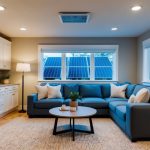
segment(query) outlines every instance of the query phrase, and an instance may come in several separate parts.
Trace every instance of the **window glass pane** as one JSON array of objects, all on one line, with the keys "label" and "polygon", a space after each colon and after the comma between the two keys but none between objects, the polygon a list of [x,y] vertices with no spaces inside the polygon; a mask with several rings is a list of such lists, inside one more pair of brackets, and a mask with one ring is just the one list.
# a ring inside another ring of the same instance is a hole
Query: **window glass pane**
[{"label": "window glass pane", "polygon": [[90,78],[90,53],[66,53],[66,79],[71,80],[89,80]]},{"label": "window glass pane", "polygon": [[147,48],[148,53],[147,58],[147,66],[146,64],[147,68],[146,70],[148,71],[148,80],[150,80],[150,58],[149,60],[150,56],[150,48]]},{"label": "window glass pane", "polygon": [[61,79],[61,53],[43,53],[43,60],[42,60],[44,65],[43,67],[44,69],[43,74],[43,78],[46,80],[50,80]]},{"label": "window glass pane", "polygon": [[96,53],[94,54],[94,58],[95,74],[95,80],[112,80],[112,72],[113,66],[112,68],[113,64],[113,53],[109,52],[104,52],[102,53]]}]

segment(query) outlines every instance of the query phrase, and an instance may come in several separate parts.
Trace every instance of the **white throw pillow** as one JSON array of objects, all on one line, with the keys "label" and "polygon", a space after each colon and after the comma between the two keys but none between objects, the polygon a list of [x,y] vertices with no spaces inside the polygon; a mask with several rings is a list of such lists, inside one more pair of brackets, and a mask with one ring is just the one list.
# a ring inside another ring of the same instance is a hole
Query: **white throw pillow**
[{"label": "white throw pillow", "polygon": [[150,94],[148,89],[144,88],[142,88],[142,89],[137,92],[139,93],[137,93],[135,98],[135,102],[140,103],[144,102],[148,102],[150,97]]},{"label": "white throw pillow", "polygon": [[59,86],[47,86],[48,90],[48,98],[62,98],[62,95],[60,89],[61,91],[61,85],[57,85]]},{"label": "white throw pillow", "polygon": [[136,96],[133,94],[132,94],[129,99],[128,102],[129,103],[134,103],[135,101]]},{"label": "white throw pillow", "polygon": [[128,85],[128,84],[123,85],[119,86],[117,86],[113,84],[111,84],[111,97],[124,98],[125,98],[125,91]]},{"label": "white throw pillow", "polygon": [[45,86],[36,85],[35,87],[37,91],[38,95],[38,100],[42,99],[47,97],[48,95],[47,85]]}]

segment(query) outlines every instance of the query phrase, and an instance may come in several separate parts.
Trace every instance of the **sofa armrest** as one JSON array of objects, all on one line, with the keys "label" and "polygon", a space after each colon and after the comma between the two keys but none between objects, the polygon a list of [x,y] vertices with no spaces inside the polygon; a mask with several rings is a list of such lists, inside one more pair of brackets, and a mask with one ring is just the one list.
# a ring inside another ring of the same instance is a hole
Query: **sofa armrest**
[{"label": "sofa armrest", "polygon": [[28,96],[27,97],[27,113],[29,116],[33,114],[32,113],[34,110],[34,102],[38,101],[38,94],[36,93],[34,93]]},{"label": "sofa armrest", "polygon": [[127,103],[126,110],[126,132],[131,139],[149,138],[150,138],[150,103],[129,103],[128,105]]},{"label": "sofa armrest", "polygon": [[28,101],[34,101],[32,102],[37,101],[38,101],[38,94],[37,93],[33,93],[27,97]]}]

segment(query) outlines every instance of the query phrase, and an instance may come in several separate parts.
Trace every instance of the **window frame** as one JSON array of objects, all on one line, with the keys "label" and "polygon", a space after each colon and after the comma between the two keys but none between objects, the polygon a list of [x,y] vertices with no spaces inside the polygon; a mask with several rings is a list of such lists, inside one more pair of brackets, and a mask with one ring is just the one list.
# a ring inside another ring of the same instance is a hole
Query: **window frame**
[{"label": "window frame", "polygon": [[[38,81],[43,81],[60,82],[80,82],[111,82],[118,81],[118,57],[119,45],[44,45],[40,44],[39,46],[38,44]],[[66,64],[65,53],[91,53],[90,62],[91,60],[90,67],[90,80],[67,80],[66,77]],[[62,76],[61,80],[45,80],[43,79],[42,70],[41,68],[43,68],[42,66],[41,55],[42,57],[42,52],[57,53],[62,53]],[[94,63],[94,53],[97,53],[106,52],[107,49],[107,52],[115,52],[114,55],[113,71],[113,75],[112,80],[95,80],[95,76],[94,75],[95,69],[93,65]]]},{"label": "window frame", "polygon": [[150,60],[148,59],[148,55],[150,55],[150,39],[146,39],[148,40],[143,41],[143,65],[142,69],[143,67],[142,76],[142,80],[143,84],[145,81],[146,83],[149,82],[150,84],[150,68],[147,66],[149,66],[148,63],[150,63]]}]

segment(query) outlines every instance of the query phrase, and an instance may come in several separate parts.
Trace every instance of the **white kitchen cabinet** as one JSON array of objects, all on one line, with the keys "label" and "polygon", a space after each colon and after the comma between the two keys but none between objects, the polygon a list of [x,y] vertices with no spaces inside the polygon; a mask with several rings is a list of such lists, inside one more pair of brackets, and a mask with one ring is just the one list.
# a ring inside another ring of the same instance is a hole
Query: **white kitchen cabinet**
[{"label": "white kitchen cabinet", "polygon": [[0,69],[3,70],[10,70],[11,68],[11,42],[5,39],[0,37]]},{"label": "white kitchen cabinet", "polygon": [[17,109],[18,103],[18,85],[11,85],[7,86],[0,86],[0,115],[4,114],[5,113],[10,112],[10,111],[15,109],[16,107]]}]

